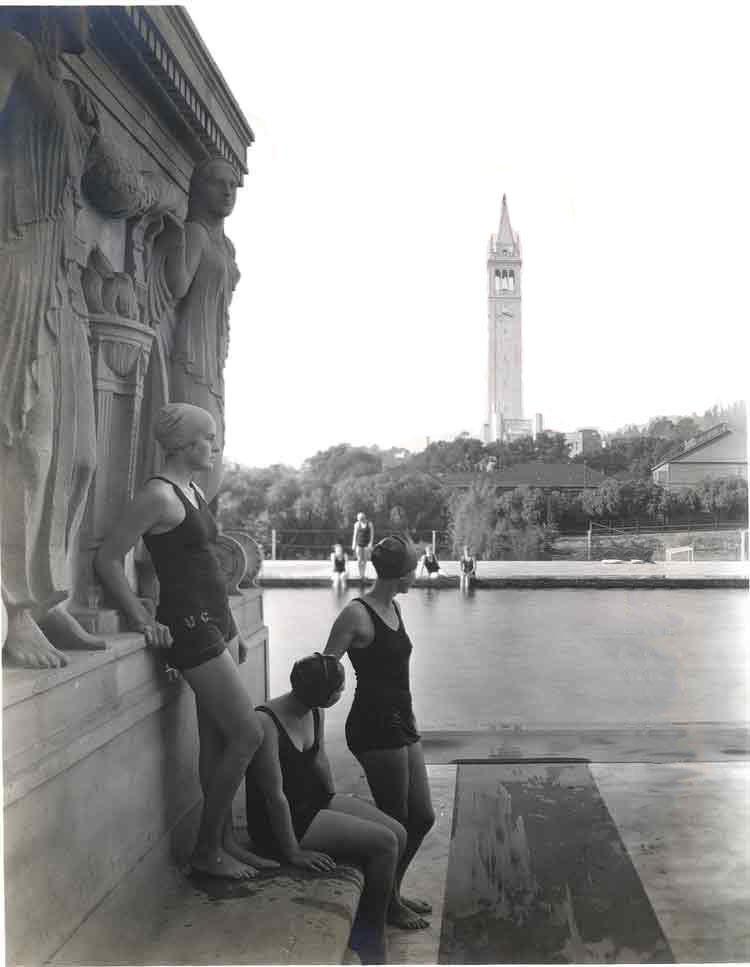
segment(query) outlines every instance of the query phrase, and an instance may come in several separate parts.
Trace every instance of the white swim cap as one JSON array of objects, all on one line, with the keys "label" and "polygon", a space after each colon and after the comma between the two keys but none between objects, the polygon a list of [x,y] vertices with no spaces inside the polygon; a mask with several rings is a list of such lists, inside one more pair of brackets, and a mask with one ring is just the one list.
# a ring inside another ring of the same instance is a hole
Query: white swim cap
[{"label": "white swim cap", "polygon": [[215,431],[215,423],[210,413],[202,408],[188,403],[171,403],[162,407],[157,416],[154,428],[154,434],[157,441],[167,453],[178,451],[194,442],[200,433]]}]

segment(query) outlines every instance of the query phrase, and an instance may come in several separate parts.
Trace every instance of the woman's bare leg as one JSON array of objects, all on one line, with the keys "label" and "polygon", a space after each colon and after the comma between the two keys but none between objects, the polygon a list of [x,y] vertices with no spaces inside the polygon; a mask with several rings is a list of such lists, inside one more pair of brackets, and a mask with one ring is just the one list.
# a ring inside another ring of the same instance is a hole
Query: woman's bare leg
[{"label": "woman's bare leg", "polygon": [[[225,743],[222,735],[209,714],[196,702],[199,739],[199,773],[204,799],[207,795],[216,766],[224,751]],[[280,864],[274,860],[257,855],[240,845],[236,838],[232,814],[232,807],[230,803],[223,826],[222,843],[224,850],[231,856],[249,866],[260,868],[276,868]]]},{"label": "woman's bare leg", "polygon": [[349,861],[361,864],[364,870],[365,882],[358,917],[365,922],[364,936],[357,950],[363,963],[386,963],[385,922],[392,898],[399,853],[399,842],[394,832],[383,823],[371,821],[327,807],[318,813],[300,843],[303,848],[317,850],[327,853],[338,861]]},{"label": "woman's bare leg", "polygon": [[182,673],[195,693],[200,715],[210,717],[221,740],[221,746],[216,741],[210,748],[217,756],[213,770],[207,765],[208,753],[204,754],[203,767],[207,782],[198,837],[191,863],[196,870],[218,876],[240,879],[255,875],[253,867],[236,859],[222,847],[227,818],[231,812],[231,804],[249,763],[262,740],[262,728],[230,653],[225,650],[221,655],[193,669],[184,669]]},{"label": "woman's bare leg", "polygon": [[[421,929],[430,925],[419,914],[429,912],[429,905],[421,901],[405,902],[400,895],[400,885],[406,870],[434,820],[429,799],[429,786],[426,787],[427,801],[425,805],[423,784],[417,781],[413,790],[410,772],[413,758],[418,768],[421,752],[421,743],[399,749],[373,750],[359,754],[359,760],[363,767],[377,807],[403,825],[407,834],[407,841],[397,868],[394,900],[388,921],[404,929]],[[420,745],[419,755],[415,757],[411,750]],[[422,769],[426,781],[426,772],[422,758]]]}]

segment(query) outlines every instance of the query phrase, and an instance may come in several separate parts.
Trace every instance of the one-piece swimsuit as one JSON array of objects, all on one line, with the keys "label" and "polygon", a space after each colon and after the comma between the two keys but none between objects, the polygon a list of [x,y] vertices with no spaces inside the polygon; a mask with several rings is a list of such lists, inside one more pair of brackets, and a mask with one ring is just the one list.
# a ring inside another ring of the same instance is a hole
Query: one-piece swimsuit
[{"label": "one-piece swimsuit", "polygon": [[357,679],[354,699],[346,723],[346,743],[353,754],[378,749],[396,749],[415,743],[420,739],[413,712],[409,678],[409,661],[413,646],[404,626],[400,610],[394,601],[399,626],[395,629],[390,628],[370,605],[361,598],[355,598],[370,614],[375,632],[373,641],[365,648],[350,648],[348,654]]},{"label": "one-piece swimsuit", "polygon": [[[326,808],[334,796],[325,785],[314,764],[320,746],[320,710],[313,707],[314,733],[313,743],[308,749],[300,750],[294,745],[286,729],[274,712],[264,704],[256,709],[267,714],[277,729],[279,756],[284,794],[289,804],[293,827],[298,843],[303,838],[313,820],[320,810]],[[253,848],[262,853],[279,859],[283,858],[281,847],[274,832],[264,795],[257,782],[251,765],[246,774],[246,806],[248,831],[252,839]]]},{"label": "one-piece swimsuit", "polygon": [[167,532],[144,535],[144,542],[151,556],[159,583],[160,594],[156,617],[159,622],[169,627],[173,640],[172,646],[166,653],[167,661],[176,669],[189,669],[204,663],[221,654],[229,641],[238,634],[231,612],[225,582],[212,546],[218,534],[216,522],[206,502],[195,486],[191,485],[198,503],[197,509],[173,481],[163,477],[154,477],[170,484],[185,509],[185,516],[182,522]]}]

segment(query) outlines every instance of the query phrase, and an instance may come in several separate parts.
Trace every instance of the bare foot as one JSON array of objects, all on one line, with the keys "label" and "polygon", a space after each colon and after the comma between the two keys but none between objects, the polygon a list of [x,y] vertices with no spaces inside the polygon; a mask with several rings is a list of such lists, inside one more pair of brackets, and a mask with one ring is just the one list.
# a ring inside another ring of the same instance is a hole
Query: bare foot
[{"label": "bare foot", "polygon": [[231,856],[225,850],[221,849],[210,853],[196,851],[191,858],[190,865],[194,871],[222,878],[236,880],[251,879],[257,875],[257,871],[250,865],[243,863]]},{"label": "bare foot", "polygon": [[413,930],[424,929],[430,926],[429,922],[400,901],[393,900],[389,907],[386,921],[389,925],[406,930]]},{"label": "bare foot", "polygon": [[228,854],[241,862],[257,869],[272,869],[280,867],[280,863],[275,860],[257,855],[241,845],[237,840],[233,833],[225,833],[223,841],[223,849]]},{"label": "bare foot", "polygon": [[425,915],[432,913],[433,908],[431,904],[425,901],[415,898],[404,897],[402,894],[400,898],[401,903],[418,914]]},{"label": "bare foot", "polygon": [[25,668],[44,669],[63,667],[68,663],[66,657],[49,642],[36,623],[27,609],[21,609],[13,613],[9,613],[7,638],[3,650],[3,661],[7,664]]},{"label": "bare foot", "polygon": [[66,609],[64,605],[59,605],[50,610],[44,617],[39,620],[39,625],[43,632],[56,646],[65,650],[106,650],[106,642],[88,633]]}]

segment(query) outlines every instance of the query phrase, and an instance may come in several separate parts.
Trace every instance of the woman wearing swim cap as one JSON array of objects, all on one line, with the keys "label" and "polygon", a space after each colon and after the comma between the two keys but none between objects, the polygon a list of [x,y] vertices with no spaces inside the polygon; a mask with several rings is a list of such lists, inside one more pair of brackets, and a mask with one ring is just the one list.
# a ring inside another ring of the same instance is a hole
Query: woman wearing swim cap
[{"label": "woman wearing swim cap", "polygon": [[341,697],[345,681],[345,668],[334,656],[315,653],[296,662],[290,674],[292,690],[257,707],[265,725],[263,742],[246,774],[246,798],[248,829],[256,849],[301,868],[322,871],[332,871],[337,860],[361,864],[365,875],[365,887],[358,914],[359,929],[352,941],[364,963],[385,962],[385,927],[387,910],[392,899],[397,864],[407,842],[404,827],[371,804],[356,797],[336,794],[324,740],[325,709],[332,707]]},{"label": "woman wearing swim cap", "polygon": [[353,527],[352,544],[352,552],[356,555],[360,577],[360,586],[364,588],[367,564],[372,551],[374,538],[374,527],[362,511],[357,516]]},{"label": "woman wearing swim cap", "polygon": [[[230,806],[246,769],[262,739],[262,725],[252,706],[230,650],[237,651],[237,661],[242,662],[247,654],[231,615],[225,584],[211,545],[217,537],[216,523],[199,488],[193,482],[193,474],[210,469],[216,450],[216,426],[209,412],[190,404],[174,403],[161,408],[154,433],[165,454],[163,474],[147,481],[97,552],[95,567],[133,627],[142,632],[147,645],[163,650],[169,665],[179,670],[195,693],[199,735],[199,773],[204,796],[202,819],[190,865],[199,872],[238,880],[256,875],[255,867],[276,865],[245,850],[235,840]],[[122,561],[142,535],[151,556],[161,589],[156,619],[152,617],[127,583]]]},{"label": "woman wearing swim cap", "polygon": [[395,595],[407,592],[415,577],[417,555],[412,544],[401,536],[388,536],[374,546],[371,557],[377,576],[374,586],[368,593],[352,600],[336,618],[324,651],[340,659],[347,652],[357,677],[355,696],[346,723],[347,745],[362,765],[377,807],[405,826],[408,840],[397,870],[394,898],[388,913],[388,923],[407,929],[425,928],[429,925],[422,915],[431,912],[430,904],[401,896],[401,883],[406,870],[425,836],[434,823],[434,814],[421,743],[413,713],[409,681],[409,661],[412,645],[404,626]]}]

